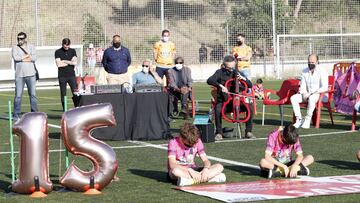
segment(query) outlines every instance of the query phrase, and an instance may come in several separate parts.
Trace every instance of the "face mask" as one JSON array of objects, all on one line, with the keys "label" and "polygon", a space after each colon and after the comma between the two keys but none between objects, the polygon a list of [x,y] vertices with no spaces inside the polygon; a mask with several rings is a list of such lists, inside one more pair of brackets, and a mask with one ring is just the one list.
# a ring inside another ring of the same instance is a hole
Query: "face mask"
[{"label": "face mask", "polygon": [[241,46],[243,43],[242,41],[237,41],[237,45]]},{"label": "face mask", "polygon": [[149,67],[143,67],[142,70],[144,73],[148,73],[149,71]]},{"label": "face mask", "polygon": [[168,42],[169,41],[169,37],[165,36],[163,38],[162,36],[162,40],[165,42]]},{"label": "face mask", "polygon": [[113,42],[113,46],[116,48],[119,48],[121,45],[121,43],[119,42]]},{"label": "face mask", "polygon": [[183,68],[183,64],[176,64],[175,66],[177,70],[181,70]]},{"label": "face mask", "polygon": [[310,64],[309,62],[308,66],[310,70],[311,70],[315,69],[316,65],[314,64]]},{"label": "face mask", "polygon": [[228,70],[231,72],[235,70],[235,68],[233,67],[227,67],[227,71]]}]

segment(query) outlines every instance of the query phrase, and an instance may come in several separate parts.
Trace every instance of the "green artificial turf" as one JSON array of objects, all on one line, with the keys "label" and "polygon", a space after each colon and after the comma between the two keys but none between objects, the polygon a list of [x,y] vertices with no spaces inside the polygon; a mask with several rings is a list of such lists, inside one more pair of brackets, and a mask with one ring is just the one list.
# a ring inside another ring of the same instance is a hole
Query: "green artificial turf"
[{"label": "green artificial turf", "polygon": [[[166,150],[149,147],[141,148],[125,148],[115,149],[119,162],[118,174],[120,181],[112,183],[105,188],[102,195],[89,197],[77,192],[62,192],[56,191],[60,186],[58,182],[59,168],[59,152],[50,152],[50,175],[56,189],[45,198],[35,202],[191,202],[215,202],[215,200],[175,190],[175,186],[167,182],[166,175],[167,170],[166,165],[167,154]],[[315,158],[315,163],[310,166],[312,177],[358,174],[360,170],[360,163],[356,160],[355,153],[360,147],[359,141],[360,132],[342,132],[350,130],[351,117],[335,114],[335,127],[330,124],[328,113],[324,109],[322,113],[320,129],[300,129],[301,140],[305,154],[312,154]],[[221,158],[256,165],[264,153],[265,139],[211,143],[204,144],[208,155]],[[0,164],[0,202],[24,202],[35,201],[24,195],[13,195],[8,188],[11,183],[11,174],[10,155],[2,152],[10,152],[8,120],[0,119]],[[50,124],[59,125],[62,114],[58,88],[53,90],[37,90],[40,110],[47,113]],[[279,107],[273,106],[266,107],[265,125],[261,126],[262,104],[259,100],[257,106],[258,112],[254,120],[253,134],[259,138],[265,138],[267,134],[280,125]],[[264,179],[259,176],[259,172],[254,169],[223,163],[228,182],[254,181]],[[291,202],[360,202],[360,195],[355,194],[349,195],[327,196],[291,199]],[[195,83],[195,98],[200,101],[200,113],[206,113],[210,107],[210,87],[203,83]],[[8,112],[7,101],[13,99],[13,92],[0,92],[0,115],[5,116]],[[60,130],[55,128],[49,128],[49,138],[50,149],[59,149],[59,142]],[[88,170],[92,167],[88,160],[81,158],[76,158],[76,164],[84,170]],[[137,144],[124,141],[107,141],[108,144],[114,147],[128,146]],[[266,89],[278,89],[282,81],[264,81]],[[172,131],[175,135],[184,121],[180,118],[171,123]],[[292,121],[292,110],[290,106],[285,106],[285,124]],[[29,100],[25,93],[22,110],[25,112],[29,110]],[[62,158],[61,176],[65,171],[64,152]],[[18,150],[19,139],[15,136],[15,150]],[[149,142],[155,144],[165,144],[166,140]],[[268,201],[266,202],[290,202],[288,200]],[[233,124],[224,122],[225,126],[233,127]],[[18,153],[14,162],[18,164]],[[241,128],[245,128],[244,123]]]}]

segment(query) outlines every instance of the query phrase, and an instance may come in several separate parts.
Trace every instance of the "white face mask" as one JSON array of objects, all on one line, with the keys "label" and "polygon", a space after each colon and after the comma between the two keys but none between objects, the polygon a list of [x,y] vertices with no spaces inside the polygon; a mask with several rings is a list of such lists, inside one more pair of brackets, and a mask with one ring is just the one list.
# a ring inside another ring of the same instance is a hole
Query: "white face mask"
[{"label": "white face mask", "polygon": [[183,68],[183,64],[176,64],[175,66],[177,70],[181,70]]},{"label": "white face mask", "polygon": [[163,38],[162,36],[162,40],[165,42],[168,42],[169,41],[169,37],[168,36],[164,36]]},{"label": "white face mask", "polygon": [[149,67],[143,67],[142,70],[144,73],[148,73],[149,71]]}]

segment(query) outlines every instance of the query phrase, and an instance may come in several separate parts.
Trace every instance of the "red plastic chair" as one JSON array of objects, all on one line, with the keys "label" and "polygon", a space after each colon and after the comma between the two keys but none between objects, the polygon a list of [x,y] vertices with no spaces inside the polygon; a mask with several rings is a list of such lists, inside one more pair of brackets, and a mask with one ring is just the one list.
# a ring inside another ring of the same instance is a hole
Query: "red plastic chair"
[{"label": "red plastic chair", "polygon": [[[301,80],[295,79],[288,79],[283,82],[280,88],[281,89],[277,91],[273,90],[264,90],[263,110],[262,121],[262,125],[264,125],[265,113],[265,107],[266,105],[279,106],[280,110],[281,121],[281,125],[283,125],[283,105],[286,105],[291,104],[290,97],[295,94],[299,91],[300,81]],[[280,98],[276,100],[269,99],[271,98],[268,97],[272,94],[276,95]]]},{"label": "red plastic chair", "polygon": [[[333,70],[333,75],[335,75],[335,71],[338,69],[343,73],[345,73],[352,63],[336,63],[335,65],[334,63]],[[354,132],[355,128],[357,119],[357,111],[354,110],[352,118],[351,130],[353,130]],[[360,63],[356,63],[355,65],[358,72],[360,73]]]},{"label": "red plastic chair", "polygon": [[[335,79],[334,81],[334,76],[328,76],[328,91],[320,94],[320,96],[313,114],[312,121],[315,126],[315,128],[319,128],[320,127],[321,109],[323,107],[327,108],[331,121],[332,125],[334,125],[333,116],[333,111],[331,105],[332,101],[333,102],[334,89]],[[323,99],[326,94],[328,94],[328,100],[325,102],[323,102]],[[299,104],[303,107],[307,107],[307,103],[306,103]],[[293,120],[295,120],[295,116],[293,116]]]}]

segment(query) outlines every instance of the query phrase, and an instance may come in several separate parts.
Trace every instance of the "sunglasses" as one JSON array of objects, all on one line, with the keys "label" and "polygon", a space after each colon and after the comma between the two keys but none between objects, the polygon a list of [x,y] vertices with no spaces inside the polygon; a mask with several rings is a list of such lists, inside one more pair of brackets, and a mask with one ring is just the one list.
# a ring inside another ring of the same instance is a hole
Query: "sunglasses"
[{"label": "sunglasses", "polygon": [[175,62],[175,64],[183,64],[185,62]]},{"label": "sunglasses", "polygon": [[24,40],[26,38],[17,38],[17,40]]},{"label": "sunglasses", "polygon": [[142,65],[142,67],[150,67],[147,65]]}]

